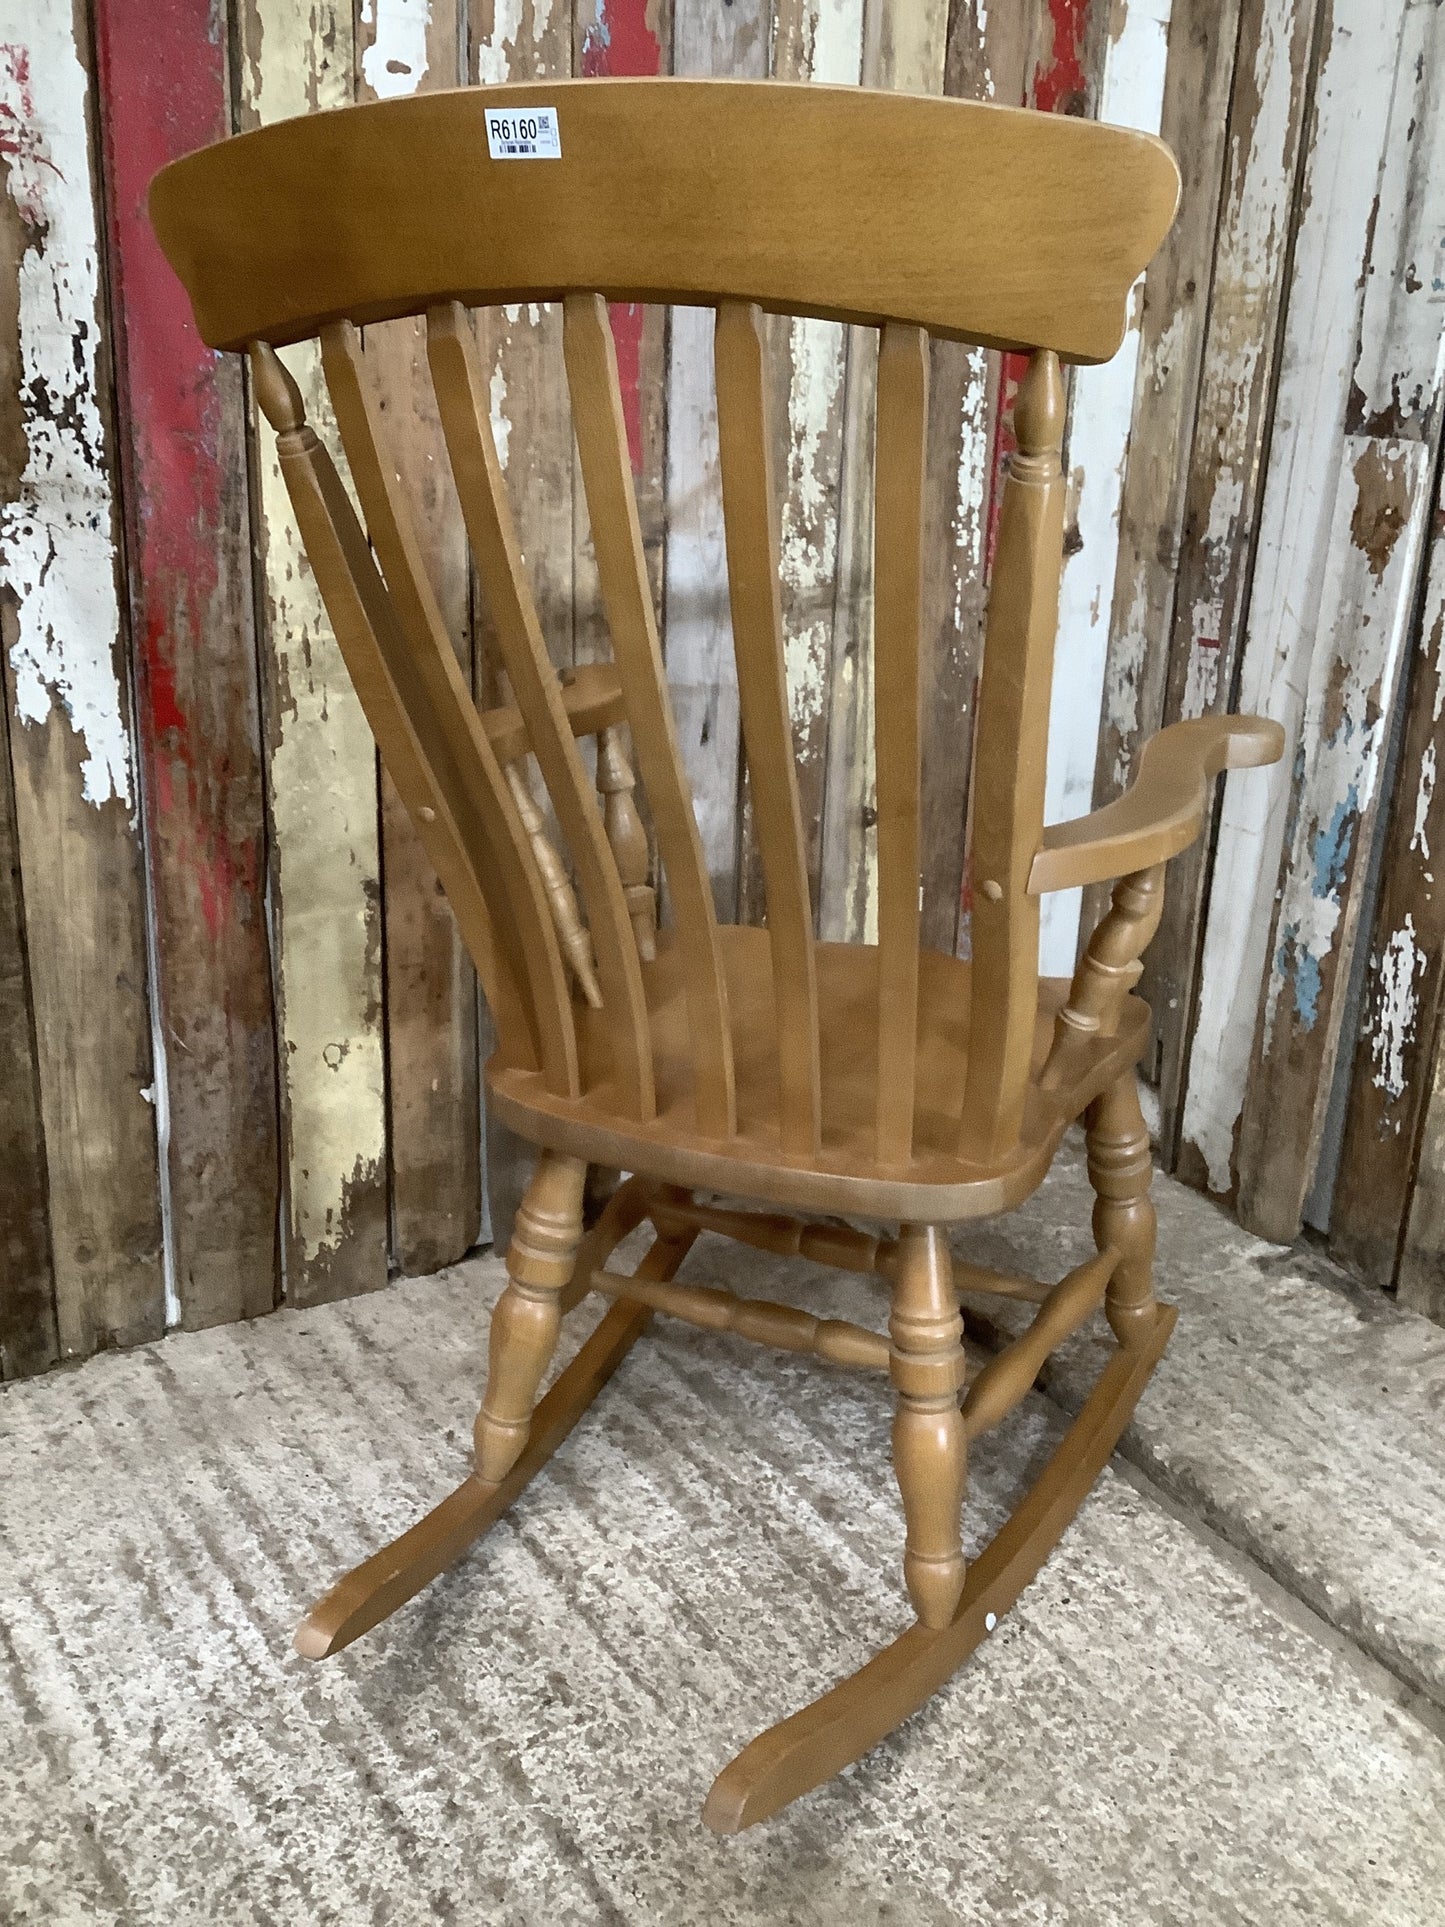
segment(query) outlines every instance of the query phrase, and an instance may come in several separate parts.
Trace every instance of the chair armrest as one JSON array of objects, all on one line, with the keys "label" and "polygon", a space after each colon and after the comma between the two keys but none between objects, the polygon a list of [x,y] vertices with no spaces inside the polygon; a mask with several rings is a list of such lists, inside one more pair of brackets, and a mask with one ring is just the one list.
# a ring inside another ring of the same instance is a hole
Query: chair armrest
[{"label": "chair armrest", "polygon": [[1118,878],[1160,864],[1189,846],[1202,830],[1210,780],[1224,770],[1269,765],[1281,759],[1285,733],[1278,722],[1255,716],[1221,715],[1180,722],[1159,731],[1143,748],[1136,780],[1120,798],[1083,817],[1046,827],[1029,875],[1028,892],[1037,895]]}]

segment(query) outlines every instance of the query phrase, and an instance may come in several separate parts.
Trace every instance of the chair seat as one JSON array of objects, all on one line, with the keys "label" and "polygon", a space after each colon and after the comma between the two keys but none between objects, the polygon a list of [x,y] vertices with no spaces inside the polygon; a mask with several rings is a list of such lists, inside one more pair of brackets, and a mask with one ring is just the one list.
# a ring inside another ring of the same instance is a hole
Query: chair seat
[{"label": "chair seat", "polygon": [[654,1057],[658,1115],[645,1125],[623,1115],[609,1077],[601,1012],[577,1008],[586,1097],[572,1101],[549,1093],[540,1074],[491,1062],[486,1081],[496,1115],[522,1137],[545,1148],[694,1188],[717,1190],[798,1209],[927,1222],[969,1219],[1007,1209],[1036,1188],[1065,1129],[1103,1089],[1142,1055],[1149,1027],[1148,1005],[1130,996],[1114,1037],[1071,1036],[1044,1084],[1039,1081],[1070,986],[1064,978],[1040,979],[1031,1081],[1020,1142],[994,1165],[965,1162],[956,1151],[965,1081],[972,976],[970,963],[927,950],[920,957],[918,1074],[914,1157],[906,1167],[884,1167],[877,1162],[874,1133],[878,1070],[878,950],[868,945],[818,944],[816,954],[822,1069],[822,1155],[808,1160],[783,1152],[779,1140],[771,949],[765,929],[724,925],[719,931],[735,1054],[738,1130],[732,1139],[706,1139],[695,1128],[685,992],[680,959],[667,931],[659,933],[657,956],[643,967]]}]

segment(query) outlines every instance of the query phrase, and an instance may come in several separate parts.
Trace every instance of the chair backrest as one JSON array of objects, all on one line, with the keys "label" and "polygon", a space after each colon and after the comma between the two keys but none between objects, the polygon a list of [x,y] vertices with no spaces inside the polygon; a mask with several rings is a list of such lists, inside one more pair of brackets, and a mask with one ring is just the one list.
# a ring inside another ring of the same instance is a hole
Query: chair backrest
[{"label": "chair backrest", "polygon": [[[513,527],[468,309],[518,301],[560,301],[575,434],[623,703],[657,835],[687,998],[697,1129],[720,1139],[736,1130],[733,1050],[715,912],[678,742],[640,537],[607,300],[678,302],[716,307],[716,380],[728,571],[744,743],[764,874],[776,1007],[782,1151],[807,1157],[820,1149],[820,1039],[814,939],[787,698],[761,310],[839,318],[880,329],[875,474],[875,687],[880,979],[877,1158],[904,1167],[913,1153],[919,958],[921,578],[929,334],[1030,353],[997,537],[975,747],[974,1023],[958,1150],[982,1162],[1007,1149],[1020,1130],[1036,1014],[1038,911],[1027,880],[1042,828],[1047,717],[1062,540],[1062,360],[1103,361],[1119,346],[1129,290],[1172,220],[1179,178],[1169,151],[1146,135],[971,103],[777,83],[586,80],[421,96],[286,122],[187,156],[156,177],[151,216],[211,346],[249,350],[311,564],[384,759],[439,871],[492,1002],[505,1061],[536,1067],[557,1096],[581,1097],[586,1070],[564,957],[516,787],[456,665],[363,372],[359,325],[425,313],[431,374],[469,537],[522,723],[568,845],[591,931],[607,1048],[606,1093],[619,1114],[646,1122],[657,1107],[643,968],[626,892],[573,732],[597,725],[549,663]],[[316,336],[364,527],[273,348]],[[486,114],[556,108],[559,158],[490,158]]]}]

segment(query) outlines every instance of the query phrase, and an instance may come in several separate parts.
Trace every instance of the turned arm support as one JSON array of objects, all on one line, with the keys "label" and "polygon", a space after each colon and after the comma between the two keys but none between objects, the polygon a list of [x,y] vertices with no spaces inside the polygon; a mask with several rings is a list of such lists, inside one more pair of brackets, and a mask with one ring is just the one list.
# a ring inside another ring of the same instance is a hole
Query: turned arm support
[{"label": "turned arm support", "polygon": [[1029,876],[1028,891],[1036,895],[1110,880],[1153,869],[1189,846],[1202,830],[1210,782],[1224,770],[1268,765],[1278,761],[1284,749],[1284,732],[1278,723],[1258,716],[1209,716],[1174,724],[1158,732],[1143,748],[1136,780],[1122,796],[1088,815],[1046,828]]}]

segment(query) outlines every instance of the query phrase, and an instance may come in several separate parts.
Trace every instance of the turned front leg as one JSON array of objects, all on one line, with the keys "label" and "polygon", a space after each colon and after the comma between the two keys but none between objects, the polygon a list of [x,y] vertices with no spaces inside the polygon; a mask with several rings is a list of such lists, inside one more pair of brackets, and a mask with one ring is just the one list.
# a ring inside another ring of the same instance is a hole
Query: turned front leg
[{"label": "turned front leg", "polygon": [[537,1390],[555,1349],[561,1318],[560,1295],[570,1282],[581,1237],[585,1163],[543,1151],[518,1211],[506,1257],[509,1283],[495,1309],[491,1321],[488,1383],[474,1429],[477,1477],[488,1485],[500,1481],[515,1463],[527,1439]]},{"label": "turned front leg", "polygon": [[905,1580],[918,1617],[927,1627],[942,1628],[950,1622],[964,1585],[965,1569],[961,1538],[961,1512],[967,1472],[966,1439],[958,1401],[966,1370],[960,1314],[953,1286],[950,1250],[940,1229],[929,1226],[904,1226],[897,1245],[890,1322],[890,1377],[899,1396],[893,1430],[894,1463],[906,1520]]},{"label": "turned front leg", "polygon": [[1088,1171],[1096,1194],[1092,1229],[1100,1252],[1113,1245],[1121,1257],[1107,1290],[1106,1315],[1121,1346],[1137,1344],[1152,1330],[1157,1313],[1152,1274],[1157,1222],[1150,1195],[1152,1164],[1148,1134],[1139,1101],[1137,1077],[1132,1069],[1092,1103],[1087,1116]]}]

